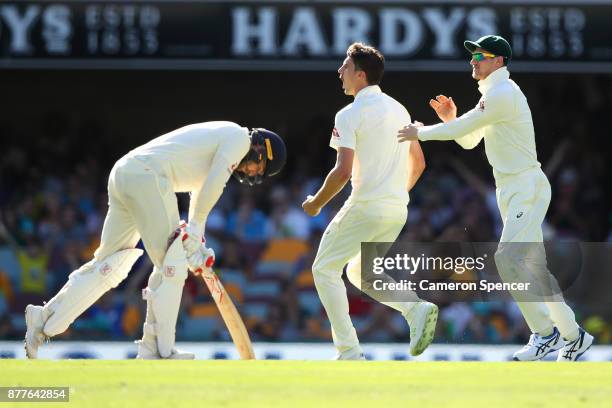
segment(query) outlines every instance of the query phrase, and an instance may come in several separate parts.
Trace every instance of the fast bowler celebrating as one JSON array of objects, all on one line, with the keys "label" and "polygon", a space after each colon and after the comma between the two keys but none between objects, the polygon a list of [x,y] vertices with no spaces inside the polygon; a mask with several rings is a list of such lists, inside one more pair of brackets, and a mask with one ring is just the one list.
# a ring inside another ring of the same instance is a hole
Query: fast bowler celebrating
[{"label": "fast bowler celebrating", "polygon": [[[424,157],[418,141],[406,145],[396,143],[397,128],[410,121],[410,116],[404,106],[381,91],[379,86],[384,72],[384,58],[378,50],[357,42],[348,48],[347,56],[338,71],[345,94],[353,96],[355,101],[337,113],[330,143],[331,147],[337,150],[337,164],[328,174],[322,186],[314,196],[309,196],[302,205],[307,214],[314,216],[344,187],[348,180],[352,179],[352,193],[341,209],[327,227],[321,240],[312,270],[317,291],[331,323],[334,343],[338,351],[337,360],[361,360],[365,359],[350,317],[346,289],[341,277],[343,268],[348,262],[347,275],[351,283],[361,290],[361,242],[394,242],[406,222],[409,192],[425,169]],[[401,312],[410,326],[410,350],[413,355],[420,355],[433,339],[438,313],[437,305],[420,300],[414,292],[408,292],[410,302],[381,302]]]},{"label": "fast bowler celebrating", "polygon": [[[511,80],[507,65],[512,56],[511,46],[501,36],[487,35],[476,41],[465,41],[464,46],[471,54],[472,77],[478,82],[482,96],[476,107],[460,117],[456,117],[457,109],[452,99],[442,95],[430,101],[430,105],[444,123],[432,126],[423,126],[419,123],[408,125],[399,131],[398,141],[454,140],[465,149],[472,149],[483,139],[488,160],[492,167],[496,185],[497,200],[504,226],[495,260],[502,279],[511,282],[523,278],[555,282],[547,268],[541,227],[551,199],[551,187],[537,160],[534,129],[530,110],[526,98],[516,83]],[[577,325],[573,311],[565,302],[557,287],[557,293],[545,296],[543,301],[524,302],[517,299],[518,293],[510,292],[515,298],[532,333],[529,343],[513,355],[514,360],[524,361],[539,360],[551,352],[559,350],[557,361],[574,361],[587,351],[593,342],[593,337]]]},{"label": "fast bowler celebrating", "polygon": [[[142,252],[136,245],[141,238],[154,267],[142,296],[147,300],[147,311],[142,340],[138,342],[138,359],[194,359],[193,353],[175,349],[175,329],[184,283],[189,269],[195,272],[211,267],[214,262],[214,252],[203,244],[204,226],[209,213],[219,198],[232,173],[239,181],[251,185],[260,184],[263,178],[277,174],[284,165],[286,154],[284,142],[277,134],[264,129],[248,129],[231,122],[218,121],[189,125],[161,136],[129,152],[116,163],[110,173],[108,184],[109,207],[104,224],[99,248],[94,252],[94,259],[70,274],[68,282],[45,306],[28,305],[26,309],[26,326],[25,347],[28,358],[36,358],[38,349],[44,341],[65,331],[71,323],[106,292],[123,281]],[[185,227],[185,233],[176,237],[174,233],[179,224],[179,216],[175,192],[191,192],[188,223]]]}]

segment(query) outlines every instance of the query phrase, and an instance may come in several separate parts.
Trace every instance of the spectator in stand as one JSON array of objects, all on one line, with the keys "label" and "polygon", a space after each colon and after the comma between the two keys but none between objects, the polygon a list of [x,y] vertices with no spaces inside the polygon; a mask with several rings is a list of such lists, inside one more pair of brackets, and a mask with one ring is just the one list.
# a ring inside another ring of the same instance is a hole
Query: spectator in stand
[{"label": "spectator in stand", "polygon": [[34,235],[30,236],[25,247],[21,247],[10,233],[2,221],[0,219],[0,237],[9,243],[17,257],[21,271],[20,280],[21,284],[20,293],[26,295],[33,295],[41,298],[46,294],[48,286],[48,276],[47,272],[48,262],[48,257],[47,252],[43,246],[40,238]]},{"label": "spectator in stand", "polygon": [[295,238],[303,240],[307,240],[310,234],[310,220],[299,208],[295,203],[291,203],[288,191],[284,186],[275,186],[272,191],[270,197],[271,198],[272,210],[266,226],[266,236],[277,239],[282,238]]},{"label": "spectator in stand", "polygon": [[578,191],[580,191],[578,175],[574,168],[566,168],[561,173],[556,186],[557,197],[552,204],[550,220],[560,238],[578,240],[583,239],[587,234],[587,224],[584,216],[578,213],[577,206],[579,199]]},{"label": "spectator in stand", "polygon": [[255,207],[253,199],[250,195],[243,195],[236,210],[229,214],[227,225],[227,232],[233,236],[244,242],[253,242],[260,243],[267,239],[265,228],[267,219],[263,212]]}]

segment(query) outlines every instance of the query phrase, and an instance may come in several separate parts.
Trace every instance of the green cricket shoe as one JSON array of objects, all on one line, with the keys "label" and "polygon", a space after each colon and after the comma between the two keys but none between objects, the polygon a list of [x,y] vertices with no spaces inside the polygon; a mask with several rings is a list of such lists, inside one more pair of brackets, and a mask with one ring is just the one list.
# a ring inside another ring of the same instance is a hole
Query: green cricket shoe
[{"label": "green cricket shoe", "polygon": [[419,356],[430,345],[433,340],[438,316],[438,307],[432,303],[423,301],[418,303],[404,316],[410,327],[410,352],[412,356]]}]

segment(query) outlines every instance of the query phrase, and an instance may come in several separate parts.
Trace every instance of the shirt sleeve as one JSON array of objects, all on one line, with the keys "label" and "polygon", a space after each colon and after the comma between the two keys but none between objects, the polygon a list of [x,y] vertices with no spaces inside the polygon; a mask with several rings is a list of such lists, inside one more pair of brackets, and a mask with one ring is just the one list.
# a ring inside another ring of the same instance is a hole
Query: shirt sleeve
[{"label": "shirt sleeve", "polygon": [[462,148],[467,150],[475,148],[484,137],[485,134],[484,129],[481,128],[469,134],[459,138],[454,141],[462,147]]},{"label": "shirt sleeve", "polygon": [[229,178],[242,159],[247,154],[250,147],[250,139],[247,137],[243,139],[233,139],[225,141],[219,148],[215,154],[209,172],[200,189],[191,193],[189,212],[189,220],[194,220],[201,225],[205,225],[206,220],[209,214],[221,195]]},{"label": "shirt sleeve", "polygon": [[[198,191],[193,191],[189,193],[190,198],[189,202],[188,219],[189,220],[195,219],[194,214],[196,211],[196,204],[199,200],[200,190],[196,190]],[[202,225],[204,224],[199,224]]]},{"label": "shirt sleeve", "polygon": [[218,200],[222,193],[228,180],[232,173],[231,168],[231,164],[224,156],[217,154],[214,159],[208,175],[199,191],[192,192],[190,207],[190,220],[194,220],[201,225],[205,225],[208,215]]},{"label": "shirt sleeve", "polygon": [[500,90],[482,98],[476,107],[458,118],[452,121],[431,126],[426,126],[419,128],[418,134],[418,138],[423,141],[434,140],[457,140],[471,134],[478,135],[471,138],[465,139],[458,143],[461,145],[471,146],[475,141],[474,147],[481,140],[477,138],[483,133],[476,132],[487,126],[495,124],[505,120],[511,117],[513,110],[513,97],[511,93]]},{"label": "shirt sleeve", "polygon": [[350,148],[354,150],[356,145],[356,138],[357,120],[351,110],[342,110],[336,114],[334,128],[331,137],[329,145],[336,150],[340,147]]}]

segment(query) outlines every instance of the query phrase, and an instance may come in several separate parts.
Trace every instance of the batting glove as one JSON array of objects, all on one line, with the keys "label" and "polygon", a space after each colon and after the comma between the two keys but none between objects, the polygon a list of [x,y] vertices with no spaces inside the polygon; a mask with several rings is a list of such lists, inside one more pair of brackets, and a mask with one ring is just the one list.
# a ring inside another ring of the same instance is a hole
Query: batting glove
[{"label": "batting glove", "polygon": [[188,257],[193,254],[200,249],[200,247],[205,241],[203,234],[203,227],[196,222],[192,220],[182,228],[183,232],[182,242],[185,251]]},{"label": "batting glove", "polygon": [[188,264],[189,268],[193,273],[197,275],[202,273],[205,269],[209,269],[214,265],[215,259],[215,253],[211,248],[207,248],[204,244],[200,244],[200,248],[192,254],[187,257]]}]

